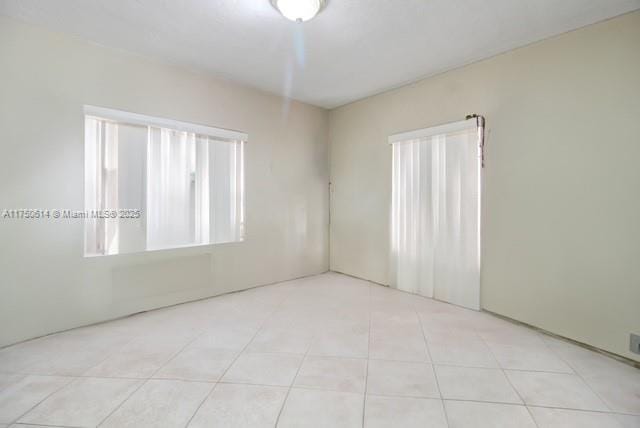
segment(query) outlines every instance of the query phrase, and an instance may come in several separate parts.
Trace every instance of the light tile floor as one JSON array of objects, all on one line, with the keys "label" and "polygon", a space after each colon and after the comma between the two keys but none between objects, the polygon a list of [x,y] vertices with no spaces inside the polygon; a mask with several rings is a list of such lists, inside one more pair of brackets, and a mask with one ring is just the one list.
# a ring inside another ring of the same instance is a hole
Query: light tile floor
[{"label": "light tile floor", "polygon": [[38,426],[89,427],[362,427],[585,427],[640,428],[640,370],[598,354],[487,314],[468,310],[333,273],[329,273],[168,308],[30,341],[0,350],[0,427]]}]

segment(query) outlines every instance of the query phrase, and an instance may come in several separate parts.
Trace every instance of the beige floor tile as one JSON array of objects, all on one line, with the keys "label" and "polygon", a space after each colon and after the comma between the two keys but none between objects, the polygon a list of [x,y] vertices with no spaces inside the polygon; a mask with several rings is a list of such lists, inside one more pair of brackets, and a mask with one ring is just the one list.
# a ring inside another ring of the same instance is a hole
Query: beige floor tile
[{"label": "beige floor tile", "polygon": [[283,409],[278,424],[278,428],[356,428],[362,426],[363,394],[328,391],[312,390],[293,388],[290,392]]},{"label": "beige floor tile", "polygon": [[398,362],[394,361],[370,360],[368,369],[367,392],[370,394],[398,396],[434,398],[440,398],[439,392],[435,376],[431,365],[426,363]]},{"label": "beige floor tile", "polygon": [[23,379],[27,375],[20,374],[0,373],[0,391],[1,391],[5,388],[18,382]]},{"label": "beige floor tile", "polygon": [[303,363],[295,380],[294,385],[300,387],[347,392],[364,393],[366,375],[367,373],[367,360],[361,359],[327,358],[319,357],[307,357]]},{"label": "beige floor tile", "polygon": [[566,361],[606,403],[611,410],[623,413],[630,413],[640,415],[640,370],[606,356],[555,338],[547,338],[546,343]]},{"label": "beige floor tile", "polygon": [[50,341],[53,349],[50,352],[41,354],[41,359],[33,364],[29,365],[25,371],[30,374],[73,376],[79,376],[100,362],[115,349],[117,349],[129,342],[130,339],[125,337],[115,340],[109,337],[104,337],[104,343],[98,338],[93,337],[89,338],[77,337],[71,339],[66,336],[74,332],[74,331],[58,334],[44,339]]},{"label": "beige floor tile", "polygon": [[364,428],[384,428],[391,427],[414,428],[422,428],[426,427],[437,428],[447,428],[447,423],[442,401],[438,399],[427,399],[404,397],[391,397],[368,395],[366,399]]},{"label": "beige floor tile", "polygon": [[27,374],[29,367],[33,366],[38,363],[47,359],[50,359],[53,351],[50,341],[46,342],[42,339],[35,339],[33,340],[17,344],[0,350],[0,367],[3,372],[8,373],[20,373]]},{"label": "beige floor tile", "polygon": [[71,376],[80,375],[88,369],[98,363],[113,349],[121,346],[129,341],[128,337],[115,336],[106,332],[102,335],[98,332],[90,336],[78,332],[84,329],[78,329],[33,340],[18,344],[0,351],[0,368],[5,372],[12,372],[28,374],[51,375]]},{"label": "beige floor tile", "polygon": [[372,328],[371,332],[370,341],[369,358],[405,361],[428,362],[429,360],[425,341],[421,331],[416,321],[416,326],[412,325],[409,329],[402,326]]},{"label": "beige floor tile", "polygon": [[149,380],[117,409],[114,413],[105,420],[101,427],[108,428],[121,428],[125,427],[140,428],[153,427],[153,428],[185,426],[212,389],[214,385],[206,383],[165,380]]},{"label": "beige floor tile", "polygon": [[228,428],[247,428],[274,427],[287,393],[287,388],[283,387],[228,384],[218,384],[210,395],[200,408],[190,423],[188,428],[207,428],[211,427]]},{"label": "beige floor tile", "polygon": [[542,347],[544,343],[542,334],[522,326],[512,324],[505,321],[501,324],[497,324],[488,328],[478,329],[478,333],[483,340],[489,344],[502,344],[502,345]]},{"label": "beige floor tile", "polygon": [[67,377],[43,376],[34,376],[30,375],[6,386],[0,393],[0,423],[11,423],[20,417],[50,395],[64,386],[74,379]]},{"label": "beige floor tile", "polygon": [[283,386],[287,386],[291,385],[302,361],[303,357],[298,355],[284,354],[250,353],[242,353],[222,378],[223,381],[233,383],[240,383],[262,385]]},{"label": "beige floor tile", "polygon": [[518,395],[509,382],[502,370],[498,369],[472,368],[445,366],[435,366],[436,375],[442,396],[445,399],[480,401],[506,403],[523,404]]},{"label": "beige floor tile", "polygon": [[311,343],[313,336],[307,329],[302,329],[295,327],[295,322],[287,323],[287,327],[283,327],[265,328],[259,332],[248,347],[247,351],[251,352],[274,353],[280,353],[305,354]]},{"label": "beige floor tile", "polygon": [[212,348],[215,349],[241,350],[251,341],[258,329],[250,326],[234,325],[228,325],[222,327],[218,326],[208,329],[191,344],[194,347]]},{"label": "beige floor tile", "polygon": [[496,344],[489,344],[492,352],[502,368],[509,369],[533,371],[544,371],[564,373],[573,373],[573,370],[561,359],[550,350],[543,346],[524,346]]},{"label": "beige floor tile", "polygon": [[616,376],[617,374],[628,373],[632,368],[628,365],[593,351],[566,341],[549,336],[544,338],[545,344],[565,361],[580,375],[584,376],[601,375],[611,375]]},{"label": "beige floor tile", "polygon": [[555,407],[586,410],[607,411],[608,409],[605,405],[593,392],[582,379],[575,375],[567,374],[535,372],[515,371],[506,371],[508,378],[527,405]]},{"label": "beige floor tile", "polygon": [[75,380],[49,397],[20,419],[20,423],[28,423],[42,425],[88,426],[96,426],[130,395],[139,386],[142,381],[119,379],[80,378]]},{"label": "beige floor tile", "polygon": [[186,343],[170,339],[165,341],[160,338],[154,338],[152,339],[145,338],[133,341],[114,353],[92,368],[85,372],[84,376],[101,377],[141,378],[142,379],[150,377],[175,354],[181,350]]},{"label": "beige floor tile", "polygon": [[468,401],[445,401],[445,406],[450,428],[536,428],[536,424],[531,417],[526,407],[520,405],[472,402]]},{"label": "beige floor tile", "polygon": [[640,415],[640,370],[628,366],[622,368],[617,368],[608,372],[599,372],[593,375],[585,374],[583,377],[587,384],[599,395],[612,411]]},{"label": "beige floor tile", "polygon": [[308,355],[344,357],[365,358],[368,356],[369,339],[369,328],[368,323],[349,323],[338,327],[320,328],[314,337]]},{"label": "beige floor tile", "polygon": [[221,377],[234,360],[238,352],[234,350],[216,349],[197,347],[189,347],[181,352],[171,360],[164,365],[154,376],[154,378],[172,379],[202,381],[208,381],[215,382]]},{"label": "beige floor tile", "polygon": [[498,368],[499,366],[486,344],[479,340],[471,341],[460,340],[458,341],[444,341],[428,341],[427,344],[433,364],[442,364],[469,367]]},{"label": "beige floor tile", "polygon": [[614,417],[615,416],[621,426],[621,428],[636,428],[640,427],[640,416],[628,415],[615,414]]}]

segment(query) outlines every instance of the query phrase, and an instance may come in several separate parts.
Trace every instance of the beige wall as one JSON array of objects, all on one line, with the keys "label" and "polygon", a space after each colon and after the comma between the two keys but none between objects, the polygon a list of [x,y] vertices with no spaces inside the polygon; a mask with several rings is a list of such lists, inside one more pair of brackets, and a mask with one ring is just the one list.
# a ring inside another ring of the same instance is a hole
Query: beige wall
[{"label": "beige wall", "polygon": [[83,226],[81,221],[52,221],[0,220],[0,345],[105,319],[267,283],[327,271],[328,174],[326,137],[328,114],[324,110],[296,102],[288,104],[281,98],[158,62],[98,46],[0,17],[0,208],[54,208],[83,209],[83,104],[88,104],[244,131],[251,137],[246,152],[246,177],[247,239],[242,243],[88,259],[83,258]]},{"label": "beige wall", "polygon": [[388,240],[391,152],[386,142],[388,134],[459,120],[472,111],[486,116],[488,129],[487,158],[484,174],[482,304],[483,308],[640,361],[640,357],[628,351],[629,332],[640,333],[640,11],[567,34],[336,109],[330,113],[330,162],[332,187],[330,269],[385,284],[389,283]]}]

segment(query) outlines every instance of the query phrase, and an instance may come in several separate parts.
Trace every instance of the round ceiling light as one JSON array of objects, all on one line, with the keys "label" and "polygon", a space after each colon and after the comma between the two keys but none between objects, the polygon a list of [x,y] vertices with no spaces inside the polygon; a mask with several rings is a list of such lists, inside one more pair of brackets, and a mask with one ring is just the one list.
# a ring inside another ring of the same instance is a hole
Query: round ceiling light
[{"label": "round ceiling light", "polygon": [[271,0],[272,5],[286,18],[292,21],[299,22],[307,21],[315,17],[323,8],[326,4],[326,0]]}]

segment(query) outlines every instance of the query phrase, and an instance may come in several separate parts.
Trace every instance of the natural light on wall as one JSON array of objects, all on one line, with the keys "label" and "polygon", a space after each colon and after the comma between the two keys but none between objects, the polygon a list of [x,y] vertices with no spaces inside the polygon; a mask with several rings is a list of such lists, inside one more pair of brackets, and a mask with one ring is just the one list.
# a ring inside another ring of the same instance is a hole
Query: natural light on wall
[{"label": "natural light on wall", "polygon": [[247,136],[236,132],[98,108],[86,108],[85,121],[85,256],[105,255],[241,241],[244,234],[244,146]]}]

